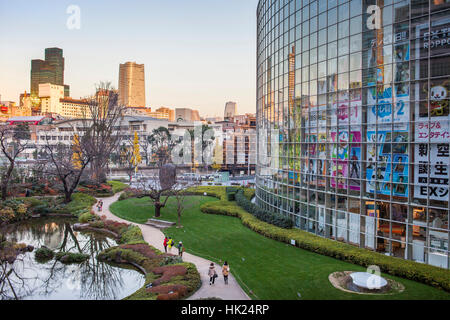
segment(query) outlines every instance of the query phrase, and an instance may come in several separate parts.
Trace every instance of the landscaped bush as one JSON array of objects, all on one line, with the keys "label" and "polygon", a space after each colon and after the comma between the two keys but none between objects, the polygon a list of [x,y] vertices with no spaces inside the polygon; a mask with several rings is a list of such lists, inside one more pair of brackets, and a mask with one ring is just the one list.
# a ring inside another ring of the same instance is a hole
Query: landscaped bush
[{"label": "landscaped bush", "polygon": [[255,189],[251,188],[244,188],[244,195],[248,200],[252,200],[253,196],[254,198],[255,193]]},{"label": "landscaped bush", "polygon": [[129,243],[133,242],[140,241],[143,239],[142,233],[139,227],[137,226],[130,225],[126,231],[121,235],[120,243]]},{"label": "landscaped bush", "polygon": [[251,202],[248,198],[244,196],[244,192],[241,188],[236,194],[236,201],[238,205],[253,215],[258,219],[282,228],[289,229],[293,227],[293,223],[291,219],[285,217],[280,214],[271,212],[260,208]]},{"label": "landscaped bush", "polygon": [[252,230],[266,237],[289,244],[295,239],[296,246],[309,251],[328,256],[351,263],[365,267],[372,265],[376,265],[380,267],[381,271],[394,276],[397,276],[416,281],[442,289],[446,291],[450,291],[450,280],[449,271],[444,269],[403,259],[388,256],[365,249],[356,247],[345,243],[334,241],[330,239],[323,238],[299,229],[284,229],[259,220],[254,216],[248,212],[232,203],[223,201],[210,202],[206,203],[201,206],[201,210],[206,213],[221,214],[239,217],[244,225],[248,227]]},{"label": "landscaped bush", "polygon": [[18,199],[9,199],[4,201],[0,201],[0,223],[9,223],[23,220],[31,217],[31,210],[29,210],[29,206],[22,201]]},{"label": "landscaped bush", "polygon": [[238,188],[234,187],[226,187],[225,191],[227,196],[227,200],[230,201],[235,201],[235,197],[236,193],[238,190]]},{"label": "landscaped bush", "polygon": [[35,251],[35,258],[37,262],[41,263],[45,263],[53,259],[54,255],[54,252],[50,249],[46,247],[41,247]]},{"label": "landscaped bush", "polygon": [[183,262],[182,257],[178,256],[166,256],[160,264],[160,266],[170,265],[175,264],[181,263]]},{"label": "landscaped bush", "polygon": [[96,219],[96,215],[91,213],[92,212],[85,212],[81,214],[78,219],[80,223],[86,223],[90,221],[95,221]]},{"label": "landscaped bush", "polygon": [[12,208],[8,207],[2,207],[0,210],[0,222],[2,222],[9,223],[9,222],[14,220],[15,216],[14,211]]},{"label": "landscaped bush", "polygon": [[122,194],[120,195],[119,200],[120,201],[125,200],[131,198],[137,197],[143,194],[142,190],[137,189],[133,188],[126,188]]},{"label": "landscaped bush", "polygon": [[217,198],[221,200],[226,200],[226,187],[222,186],[199,186],[197,187],[193,187],[189,188],[185,191],[187,195],[197,195],[202,196],[206,194],[208,196],[212,196]]},{"label": "landscaped bush", "polygon": [[163,275],[152,283],[156,286],[159,285],[163,283],[167,283],[175,277],[179,276],[183,276],[187,273],[187,269],[184,266],[180,265],[170,265],[166,266],[163,266],[155,268],[152,271],[154,274]]},{"label": "landscaped bush", "polygon": [[87,254],[78,253],[66,252],[59,252],[55,254],[55,259],[65,264],[76,263],[81,263],[89,259],[90,256]]},{"label": "landscaped bush", "polygon": [[91,207],[98,201],[95,198],[90,195],[82,193],[74,193],[71,198],[73,200],[65,206],[65,211],[66,211],[71,214],[78,217],[84,213],[89,212],[91,211]]},{"label": "landscaped bush", "polygon": [[96,181],[89,179],[85,179],[81,181],[80,181],[79,185],[76,190],[78,192],[85,193],[93,196],[100,197],[108,197],[113,195],[114,194],[112,185],[104,183],[99,183]]},{"label": "landscaped bush", "polygon": [[[128,224],[115,221],[111,220],[104,220],[104,227],[109,230],[119,235],[123,234],[126,230],[128,230],[129,225]],[[143,240],[143,237],[142,239],[139,240]]]}]

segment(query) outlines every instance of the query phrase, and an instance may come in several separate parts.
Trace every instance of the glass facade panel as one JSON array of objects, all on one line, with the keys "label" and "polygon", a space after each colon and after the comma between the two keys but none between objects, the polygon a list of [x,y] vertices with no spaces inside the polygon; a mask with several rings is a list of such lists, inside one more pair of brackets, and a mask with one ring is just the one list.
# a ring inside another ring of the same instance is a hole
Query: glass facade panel
[{"label": "glass facade panel", "polygon": [[371,14],[368,6],[382,3],[374,0],[360,1],[318,0],[314,1],[286,0],[261,0],[258,7],[257,86],[258,160],[256,176],[256,203],[261,207],[291,217],[296,227],[321,236],[397,257],[449,268],[449,200],[450,162],[449,158],[450,124],[450,5],[448,1],[415,1],[407,0],[385,1]]}]

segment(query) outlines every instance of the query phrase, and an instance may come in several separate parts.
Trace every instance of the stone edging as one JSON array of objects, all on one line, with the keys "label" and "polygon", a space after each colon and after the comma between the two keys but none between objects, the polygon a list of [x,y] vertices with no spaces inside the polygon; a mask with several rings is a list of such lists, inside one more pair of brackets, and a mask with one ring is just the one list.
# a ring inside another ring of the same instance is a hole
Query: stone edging
[{"label": "stone edging", "polygon": [[[365,295],[392,295],[401,293],[405,290],[405,286],[402,284],[398,282],[391,279],[386,279],[391,287],[396,287],[398,291],[393,292],[381,293],[368,293],[358,292],[352,291],[342,286],[342,284],[339,279],[348,276],[352,273],[357,272],[355,271],[343,271],[339,272],[334,272],[330,274],[328,278],[331,284],[337,289],[346,292],[354,294]],[[339,277],[336,275],[343,273],[344,273],[344,276]]]}]

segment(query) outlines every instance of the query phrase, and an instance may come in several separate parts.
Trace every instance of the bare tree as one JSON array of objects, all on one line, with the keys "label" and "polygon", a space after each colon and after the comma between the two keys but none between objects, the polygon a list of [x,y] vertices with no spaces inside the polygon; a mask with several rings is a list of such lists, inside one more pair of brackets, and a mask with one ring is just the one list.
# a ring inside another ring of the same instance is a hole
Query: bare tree
[{"label": "bare tree", "polygon": [[193,202],[186,202],[185,199],[190,194],[186,190],[190,188],[198,186],[200,183],[196,180],[191,180],[187,181],[179,181],[173,186],[172,190],[172,194],[176,201],[177,218],[177,227],[182,228],[181,222],[181,218],[184,211],[189,208],[193,206]]},{"label": "bare tree", "polygon": [[9,162],[1,177],[1,196],[4,201],[7,197],[8,186],[11,178],[11,176],[15,166],[17,157],[29,146],[30,142],[30,133],[28,125],[20,125],[14,126],[4,125],[0,127],[0,146],[1,152],[8,162]]},{"label": "bare tree", "polygon": [[138,197],[149,197],[154,205],[155,209],[155,217],[161,217],[161,209],[165,207],[169,198],[173,195],[174,187],[176,184],[176,167],[172,164],[166,164],[158,169],[158,171],[153,171],[153,173],[145,177],[138,185],[142,192],[140,193]]},{"label": "bare tree", "polygon": [[98,182],[101,183],[106,180],[106,171],[110,156],[118,148],[120,141],[121,122],[123,118],[124,112],[126,107],[118,104],[118,92],[112,87],[110,83],[102,83],[96,86],[96,94],[88,99],[88,106],[85,110],[82,121],[85,132],[86,139],[90,139],[90,150],[92,162],[90,166],[91,172],[91,177]]},{"label": "bare tree", "polygon": [[64,202],[67,203],[71,201],[71,197],[74,191],[75,191],[86,168],[94,158],[90,137],[74,135],[73,145],[70,145],[59,143],[55,145],[51,145],[48,139],[45,147],[49,161],[44,170],[44,172],[50,175],[56,176],[63,186],[64,194]]}]

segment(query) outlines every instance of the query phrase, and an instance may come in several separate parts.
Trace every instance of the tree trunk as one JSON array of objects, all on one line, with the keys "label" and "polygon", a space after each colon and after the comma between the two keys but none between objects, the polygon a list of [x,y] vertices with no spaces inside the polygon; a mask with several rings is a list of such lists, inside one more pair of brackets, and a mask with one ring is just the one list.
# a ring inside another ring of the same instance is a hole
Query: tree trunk
[{"label": "tree trunk", "polygon": [[6,200],[7,196],[7,191],[9,182],[12,172],[14,168],[14,163],[11,163],[8,168],[7,171],[3,177],[2,181],[1,182],[1,194],[2,200]]},{"label": "tree trunk", "polygon": [[72,192],[68,191],[65,191],[65,198],[64,203],[67,204],[71,201],[71,198]]},{"label": "tree trunk", "polygon": [[155,217],[160,217],[161,215],[161,209],[163,206],[158,202],[156,203],[155,204]]}]

